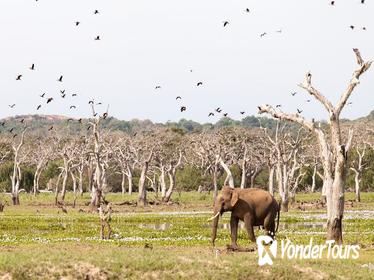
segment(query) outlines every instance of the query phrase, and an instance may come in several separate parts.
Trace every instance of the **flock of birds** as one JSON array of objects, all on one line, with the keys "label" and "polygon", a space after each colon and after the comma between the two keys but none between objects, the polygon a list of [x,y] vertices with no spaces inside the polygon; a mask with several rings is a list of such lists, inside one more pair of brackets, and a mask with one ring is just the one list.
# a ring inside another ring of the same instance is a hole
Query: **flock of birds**
[{"label": "flock of birds", "polygon": [[[224,117],[228,117],[228,113],[224,111],[219,107],[208,113],[208,117],[212,117],[218,114],[222,114]],[[55,100],[55,98],[51,96],[46,96],[46,93],[39,95],[45,101],[46,106]],[[68,96],[65,89],[60,90],[60,97],[64,99]],[[188,109],[185,105],[180,105],[179,111],[183,113]],[[16,75],[16,81],[22,81],[23,74]],[[94,103],[94,99],[87,102],[91,105],[101,105],[101,103]],[[227,21],[223,21],[223,28],[227,28],[227,26],[231,23]],[[28,69],[32,71],[36,71],[36,67],[34,63]],[[198,81],[196,84],[197,87],[203,87],[203,81]],[[14,133],[14,128],[10,128],[8,131],[13,134],[14,138],[18,135]],[[57,80],[57,82],[62,83],[64,77],[62,74]],[[155,85],[155,90],[161,90],[163,86],[159,85]],[[36,106],[36,110],[38,111],[43,107],[42,103]],[[96,41],[102,40],[99,34],[93,39]],[[178,101],[183,101],[182,96],[177,96],[175,99]],[[260,38],[264,37],[269,33],[264,32],[260,34]],[[330,6],[335,6],[337,1],[330,1]],[[70,110],[76,109],[78,107],[75,105],[70,105]],[[81,23],[80,21],[75,21],[74,23],[77,28]],[[251,13],[251,9],[247,8],[243,11],[246,13]],[[93,15],[99,15],[99,10],[94,10]],[[8,106],[12,109],[16,107],[15,103]],[[300,114],[303,112],[301,109],[297,108],[297,113]],[[348,27],[353,30],[356,28],[353,24]],[[74,93],[69,95],[73,98],[78,94]],[[281,108],[282,104],[277,104],[275,108]],[[104,119],[108,116],[107,112],[103,114]],[[365,4],[365,0],[359,0],[361,4]],[[240,111],[240,115],[244,115],[246,111]],[[277,30],[276,29],[276,33],[282,33],[281,29]],[[6,126],[4,121],[0,123],[1,126]],[[297,92],[292,92],[291,95],[296,96]],[[95,118],[98,114],[94,111],[93,114]],[[366,27],[364,25],[361,29],[366,31]],[[53,126],[51,126],[48,131],[53,130]],[[311,99],[306,100],[307,103],[311,102]],[[75,121],[71,117],[68,121]],[[23,119],[19,122],[23,123],[26,121]],[[78,119],[78,122],[82,123],[82,119]],[[194,72],[191,68],[190,73]],[[352,104],[352,102],[349,102],[348,105]],[[90,127],[87,128],[90,129]]]},{"label": "flock of birds", "polygon": [[[46,96],[45,92],[38,96],[45,101],[45,105],[50,104],[56,98],[51,96]],[[61,89],[60,92],[60,96],[63,100],[68,96],[65,89]],[[12,134],[14,139],[18,135],[15,132],[15,127],[9,128],[8,132]],[[102,105],[101,101],[96,104],[94,100],[91,100],[87,103],[90,105]],[[63,83],[64,76],[60,75],[56,81],[59,83]],[[16,81],[22,81],[23,74],[18,74],[16,77]],[[32,72],[37,70],[34,62],[29,68]],[[43,107],[42,103],[36,106],[36,111],[38,111]],[[7,106],[12,109],[16,108],[16,103],[14,103]],[[69,108],[70,110],[77,109],[77,105],[70,105]],[[93,39],[96,41],[102,40],[99,34]],[[73,98],[79,96],[76,92],[69,95]],[[105,120],[108,116],[108,113],[106,111],[102,116]],[[93,13],[95,15],[99,15],[99,10],[95,9]],[[5,121],[0,122],[0,126],[5,127],[6,123]],[[75,26],[78,26],[82,23],[79,21],[75,21]],[[20,123],[25,124],[25,120],[23,117],[20,121]],[[54,127],[50,126],[47,131],[52,131]],[[99,114],[94,111],[93,116],[95,117]],[[70,118],[66,121],[73,121],[76,119]],[[82,117],[77,120],[80,123],[82,123]],[[88,126],[87,131],[92,127]],[[35,1],[38,2],[38,0]]]}]

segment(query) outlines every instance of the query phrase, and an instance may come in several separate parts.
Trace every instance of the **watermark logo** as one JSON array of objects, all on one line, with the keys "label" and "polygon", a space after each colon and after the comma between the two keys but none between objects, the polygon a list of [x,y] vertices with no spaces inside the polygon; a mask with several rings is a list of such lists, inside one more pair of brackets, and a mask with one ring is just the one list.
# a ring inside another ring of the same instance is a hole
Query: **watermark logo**
[{"label": "watermark logo", "polygon": [[[270,236],[259,236],[256,241],[258,249],[259,260],[258,262],[260,266],[262,266],[266,264],[272,265],[274,263],[273,262],[272,258],[276,258],[277,252],[277,241],[273,240]],[[269,247],[266,245],[270,245]]]},{"label": "watermark logo", "polygon": [[[334,240],[328,240],[323,244],[313,244],[313,238],[311,238],[309,244],[305,245],[299,245],[294,243],[290,240],[281,240],[280,254],[280,258],[285,259],[320,259],[324,258],[329,259],[359,259],[359,245],[336,245]],[[258,254],[259,258],[258,263],[261,266],[268,264],[268,265],[272,265],[274,260],[279,256],[277,255],[278,249],[278,242],[269,236],[259,236],[256,241],[258,249]]]}]

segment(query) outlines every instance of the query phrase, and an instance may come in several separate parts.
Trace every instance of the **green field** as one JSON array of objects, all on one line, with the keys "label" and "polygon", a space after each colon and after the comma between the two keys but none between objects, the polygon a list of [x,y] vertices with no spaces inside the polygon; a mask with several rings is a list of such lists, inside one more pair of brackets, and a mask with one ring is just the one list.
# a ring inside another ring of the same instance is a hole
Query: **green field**
[{"label": "green field", "polygon": [[[356,260],[288,260],[276,259],[273,266],[258,267],[257,251],[249,252],[231,252],[226,250],[226,245],[230,242],[228,225],[230,216],[227,212],[220,221],[220,226],[216,248],[210,246],[210,223],[206,221],[211,215],[212,198],[210,194],[190,193],[175,194],[173,204],[169,205],[158,204],[152,194],[148,195],[152,204],[144,208],[133,206],[137,196],[110,194],[105,197],[114,204],[111,225],[114,233],[112,240],[99,240],[99,218],[97,214],[89,213],[87,203],[89,199],[88,194],[79,199],[75,209],[68,204],[66,214],[53,205],[53,195],[41,194],[37,198],[23,193],[20,206],[10,206],[10,198],[5,196],[0,197],[3,202],[7,201],[4,212],[0,214],[0,279],[221,279],[225,277],[234,279],[374,279],[374,193],[362,193],[362,202],[347,205],[344,226],[344,244],[360,244],[360,257]],[[276,239],[281,240],[288,238],[298,244],[308,244],[312,236],[315,244],[323,243],[325,239],[324,218],[325,209],[306,208],[304,212],[297,208],[301,200],[305,205],[318,199],[318,194],[299,194],[297,198],[297,202],[288,213],[281,213],[280,229]],[[249,243],[245,231],[241,228],[239,238],[239,245],[246,248],[254,248],[254,244]],[[73,200],[70,193],[66,199],[67,203]],[[346,201],[355,197],[351,194],[347,194]],[[256,235],[262,234],[262,230],[257,230]]]}]

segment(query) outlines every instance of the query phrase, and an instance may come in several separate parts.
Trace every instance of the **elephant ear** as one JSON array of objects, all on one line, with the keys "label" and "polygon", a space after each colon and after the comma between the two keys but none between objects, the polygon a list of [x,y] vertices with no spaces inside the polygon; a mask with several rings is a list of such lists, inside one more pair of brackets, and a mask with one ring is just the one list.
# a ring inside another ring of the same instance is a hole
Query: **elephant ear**
[{"label": "elephant ear", "polygon": [[239,196],[238,192],[233,191],[231,199],[231,206],[234,207],[237,202],[239,198]]}]

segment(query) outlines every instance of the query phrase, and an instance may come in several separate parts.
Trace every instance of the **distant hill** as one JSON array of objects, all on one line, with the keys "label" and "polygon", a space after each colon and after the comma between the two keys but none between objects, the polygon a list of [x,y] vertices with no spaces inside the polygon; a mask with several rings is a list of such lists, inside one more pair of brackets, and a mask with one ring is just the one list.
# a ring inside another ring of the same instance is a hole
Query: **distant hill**
[{"label": "distant hill", "polygon": [[[258,118],[254,116],[248,116],[240,120],[236,120],[226,117],[222,118],[215,123],[200,123],[190,120],[182,119],[177,122],[158,123],[154,123],[150,120],[143,120],[133,119],[128,121],[124,120],[120,120],[110,117],[102,122],[102,128],[109,129],[112,131],[121,131],[129,134],[141,131],[145,131],[164,127],[177,128],[187,133],[200,132],[206,130],[212,130],[218,128],[232,126],[240,126],[253,128],[260,127],[260,121],[262,126],[271,129],[275,128],[276,120],[265,117]],[[46,134],[51,127],[57,130],[62,130],[67,134],[84,134],[87,130],[89,119],[83,119],[79,120],[57,115],[18,115],[14,117],[10,117],[0,120],[0,133],[5,133],[13,128],[15,132],[21,131],[26,123],[32,133],[40,135]],[[374,109],[368,116],[353,121],[374,121]],[[344,120],[344,122],[352,122],[352,120]]]}]

